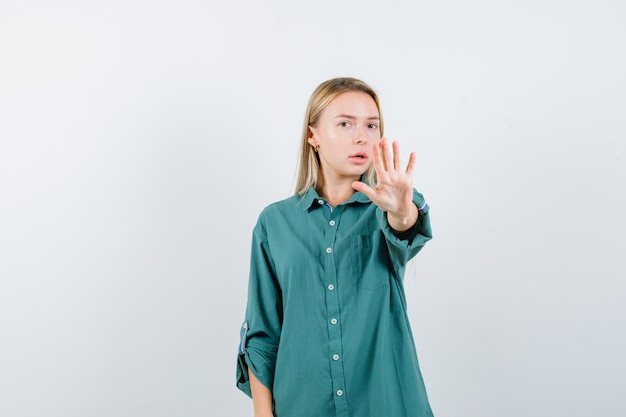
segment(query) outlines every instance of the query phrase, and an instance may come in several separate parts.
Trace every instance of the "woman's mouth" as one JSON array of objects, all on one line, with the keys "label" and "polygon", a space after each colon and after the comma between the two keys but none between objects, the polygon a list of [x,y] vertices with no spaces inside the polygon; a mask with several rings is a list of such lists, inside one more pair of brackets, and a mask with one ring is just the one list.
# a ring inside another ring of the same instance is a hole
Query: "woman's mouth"
[{"label": "woman's mouth", "polygon": [[366,153],[360,152],[358,153],[356,153],[349,156],[349,160],[350,160],[355,163],[360,164],[367,162],[368,158]]}]

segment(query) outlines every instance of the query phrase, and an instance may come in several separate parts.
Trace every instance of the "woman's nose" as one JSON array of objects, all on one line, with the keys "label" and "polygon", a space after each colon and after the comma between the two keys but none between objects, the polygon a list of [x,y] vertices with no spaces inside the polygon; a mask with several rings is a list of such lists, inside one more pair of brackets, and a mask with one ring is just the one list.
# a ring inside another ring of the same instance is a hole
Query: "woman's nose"
[{"label": "woman's nose", "polygon": [[360,128],[355,131],[356,135],[354,139],[354,142],[358,144],[364,143],[367,142],[367,136],[363,128]]}]

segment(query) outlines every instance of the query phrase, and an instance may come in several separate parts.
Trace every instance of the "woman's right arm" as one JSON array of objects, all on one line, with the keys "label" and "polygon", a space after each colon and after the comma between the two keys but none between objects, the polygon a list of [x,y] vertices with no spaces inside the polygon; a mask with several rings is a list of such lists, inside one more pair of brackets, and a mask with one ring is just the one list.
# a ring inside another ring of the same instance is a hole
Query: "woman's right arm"
[{"label": "woman's right arm", "polygon": [[253,232],[246,318],[242,328],[242,335],[237,368],[237,386],[253,399],[254,417],[273,417],[273,386],[276,361],[282,326],[282,295],[267,236],[265,217],[263,212]]},{"label": "woman's right arm", "polygon": [[252,394],[254,413],[254,417],[273,417],[272,404],[272,392],[255,377],[251,370],[248,370],[248,372],[250,383],[250,387]]}]

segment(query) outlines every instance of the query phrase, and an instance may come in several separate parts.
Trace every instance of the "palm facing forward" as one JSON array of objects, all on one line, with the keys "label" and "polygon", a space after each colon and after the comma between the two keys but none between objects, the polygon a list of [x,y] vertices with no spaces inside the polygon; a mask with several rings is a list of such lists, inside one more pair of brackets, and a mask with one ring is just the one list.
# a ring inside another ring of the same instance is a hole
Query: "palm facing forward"
[{"label": "palm facing forward", "polygon": [[415,224],[417,217],[417,208],[413,202],[413,193],[412,176],[416,158],[415,153],[411,152],[406,169],[402,169],[398,142],[394,141],[392,145],[393,153],[389,148],[388,138],[382,138],[380,142],[373,146],[373,160],[374,168],[377,174],[377,183],[375,189],[362,182],[358,181],[352,182],[352,187],[366,195],[373,202],[384,211],[388,213],[389,223],[395,230],[406,230]]}]

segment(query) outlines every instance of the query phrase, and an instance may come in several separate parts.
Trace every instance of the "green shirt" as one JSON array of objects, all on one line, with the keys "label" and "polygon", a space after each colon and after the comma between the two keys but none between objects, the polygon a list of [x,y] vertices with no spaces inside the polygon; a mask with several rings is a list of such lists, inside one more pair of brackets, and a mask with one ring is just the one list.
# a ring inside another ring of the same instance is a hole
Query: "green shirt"
[{"label": "green shirt", "polygon": [[237,386],[251,396],[247,368],[272,391],[276,417],[432,417],[420,370],[407,313],[403,279],[406,264],[431,237],[428,209],[421,194],[414,191],[414,202],[421,210],[416,226],[398,237],[389,226],[385,213],[360,192],[356,192],[344,203],[333,208],[311,188],[306,194],[293,196],[264,208],[253,232],[248,301],[237,366]]}]

